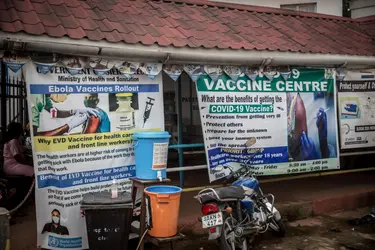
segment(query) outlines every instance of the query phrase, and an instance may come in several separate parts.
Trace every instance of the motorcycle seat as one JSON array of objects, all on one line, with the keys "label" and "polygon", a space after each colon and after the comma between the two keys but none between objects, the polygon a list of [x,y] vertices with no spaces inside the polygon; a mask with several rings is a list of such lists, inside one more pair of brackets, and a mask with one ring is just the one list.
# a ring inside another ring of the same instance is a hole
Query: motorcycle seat
[{"label": "motorcycle seat", "polygon": [[214,188],[212,192],[212,190],[209,192],[205,192],[200,195],[200,198],[202,203],[206,203],[212,201],[218,201],[216,200],[223,201],[232,201],[241,200],[245,198],[245,193],[244,189],[240,186],[231,186],[227,187]]}]

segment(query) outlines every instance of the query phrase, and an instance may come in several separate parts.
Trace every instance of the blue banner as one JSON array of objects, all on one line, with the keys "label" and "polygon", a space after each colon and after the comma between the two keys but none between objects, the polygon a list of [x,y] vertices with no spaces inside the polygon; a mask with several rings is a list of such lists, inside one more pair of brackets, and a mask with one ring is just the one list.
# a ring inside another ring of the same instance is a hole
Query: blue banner
[{"label": "blue banner", "polygon": [[54,93],[58,94],[81,93],[83,94],[88,93],[121,93],[125,92],[129,93],[148,92],[159,92],[159,84],[101,84],[95,85],[97,84],[89,84],[82,85],[66,84],[58,84],[60,85],[52,84],[30,84],[30,90],[31,94],[54,94]]},{"label": "blue banner", "polygon": [[131,166],[127,166],[97,170],[94,171],[76,172],[65,174],[48,174],[38,175],[38,188],[53,187],[63,188],[82,185],[91,184],[102,182],[106,182],[110,181],[114,179],[118,180],[125,179],[135,176],[135,165]]}]

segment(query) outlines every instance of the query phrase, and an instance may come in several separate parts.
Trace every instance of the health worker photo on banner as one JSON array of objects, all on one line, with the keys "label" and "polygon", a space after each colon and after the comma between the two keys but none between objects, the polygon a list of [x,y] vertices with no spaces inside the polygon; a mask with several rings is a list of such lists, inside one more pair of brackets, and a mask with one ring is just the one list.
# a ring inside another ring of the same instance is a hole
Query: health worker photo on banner
[{"label": "health worker photo on banner", "polygon": [[[79,94],[30,94],[30,100],[32,115],[32,127],[34,136],[52,136],[81,134],[104,133],[124,131],[134,129],[136,125],[135,115],[139,110],[138,93],[133,93],[99,94],[95,93]],[[147,101],[155,99],[149,97]],[[142,123],[142,116],[139,122]]]},{"label": "health worker photo on banner", "polygon": [[337,140],[335,128],[336,126],[334,97],[334,93],[316,92],[314,93],[287,93],[288,130],[288,149],[289,161],[300,161],[333,158],[337,157]]},{"label": "health worker photo on banner", "polygon": [[109,111],[108,94],[31,94],[30,97],[32,108],[32,127],[34,136],[51,136],[80,134],[97,133],[106,133],[111,132],[111,122],[109,116]]},{"label": "health worker photo on banner", "polygon": [[234,80],[224,73],[219,76],[214,80],[207,74],[201,75],[196,84],[207,158],[209,169],[210,180],[213,181],[227,176],[231,171],[226,168],[221,167],[227,165],[235,169],[239,168],[245,164],[252,168],[257,175],[271,175],[308,172],[339,168],[338,153],[338,139],[336,121],[335,83],[332,71],[323,69],[293,69],[289,72],[280,73],[275,71],[272,76],[266,73],[244,74]]}]

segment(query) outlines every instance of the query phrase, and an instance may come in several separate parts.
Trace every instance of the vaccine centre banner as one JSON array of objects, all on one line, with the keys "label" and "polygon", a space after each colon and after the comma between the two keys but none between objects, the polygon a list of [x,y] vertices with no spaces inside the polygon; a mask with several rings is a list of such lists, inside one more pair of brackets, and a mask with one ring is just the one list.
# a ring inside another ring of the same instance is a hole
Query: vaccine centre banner
[{"label": "vaccine centre banner", "polygon": [[26,76],[28,95],[28,102],[33,142],[33,153],[36,182],[36,198],[38,246],[47,249],[88,249],[85,218],[80,209],[82,195],[89,192],[96,192],[110,189],[114,178],[120,191],[126,190],[130,191],[131,185],[129,178],[135,175],[134,156],[132,142],[132,132],[142,130],[164,130],[164,124],[161,74],[154,79],[141,75],[124,76],[117,69],[112,69],[101,75],[95,75],[92,69],[80,69],[72,76],[65,67],[53,66],[47,74],[41,74],[33,62],[29,62],[24,68]]},{"label": "vaccine centre banner", "polygon": [[344,149],[375,147],[375,70],[366,70],[364,71],[350,71],[346,73],[344,78],[338,80],[338,99],[340,123],[341,148]]},{"label": "vaccine centre banner", "polygon": [[196,83],[208,166],[210,182],[229,175],[229,170],[218,166],[228,165],[236,170],[249,160],[256,175],[271,175],[308,172],[335,169],[339,169],[338,148],[338,136],[336,122],[335,86],[334,73],[328,70],[320,69],[291,69],[290,77],[286,77],[276,72],[271,78],[258,73],[253,80],[243,74],[236,80],[231,79],[227,74],[221,74],[215,82],[206,74],[201,76]]}]

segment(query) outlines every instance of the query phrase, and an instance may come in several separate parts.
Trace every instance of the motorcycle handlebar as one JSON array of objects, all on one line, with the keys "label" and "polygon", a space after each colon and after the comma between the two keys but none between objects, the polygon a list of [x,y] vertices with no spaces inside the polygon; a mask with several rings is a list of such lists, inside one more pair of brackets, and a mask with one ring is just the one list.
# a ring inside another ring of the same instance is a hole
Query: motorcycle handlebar
[{"label": "motorcycle handlebar", "polygon": [[254,157],[258,155],[261,151],[259,148],[255,153],[255,154],[250,157],[245,161],[244,162],[244,166],[240,168],[236,171],[233,171],[229,166],[225,166],[230,170],[232,174],[231,174],[227,176],[227,180],[233,177],[233,176],[237,176],[244,168],[246,168],[246,172],[245,170],[244,173],[237,177],[244,176],[250,175],[248,174],[251,173],[251,169],[246,167],[250,164],[248,164]]},{"label": "motorcycle handlebar", "polygon": [[[232,167],[228,165],[223,165],[221,166],[225,169],[229,169],[230,173],[229,175],[225,177],[225,183],[229,181],[230,181],[230,179],[234,177],[236,178],[249,175],[249,172],[251,175],[251,169],[247,167],[249,165],[248,163],[256,156],[261,152],[260,147],[254,154],[245,161],[244,160],[243,164],[246,165],[240,168],[236,171],[234,171]],[[246,169],[245,171],[242,169]]]}]

